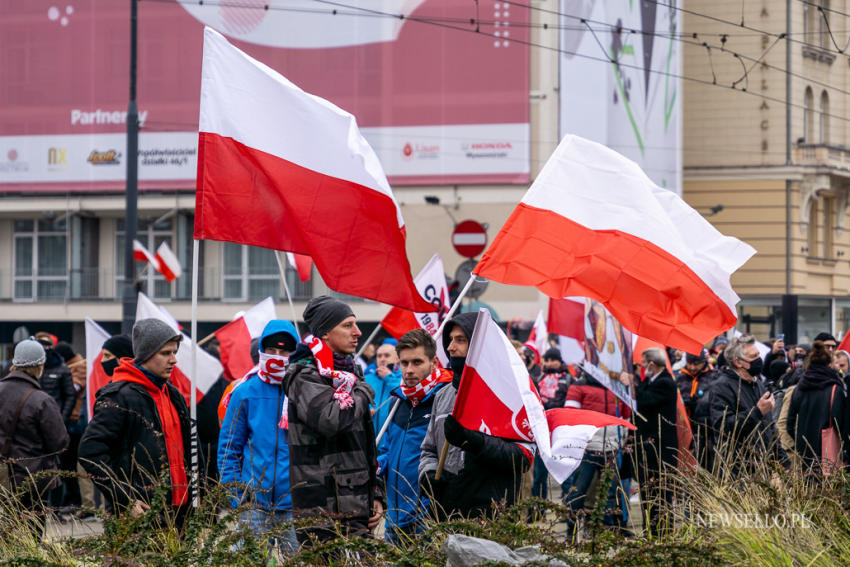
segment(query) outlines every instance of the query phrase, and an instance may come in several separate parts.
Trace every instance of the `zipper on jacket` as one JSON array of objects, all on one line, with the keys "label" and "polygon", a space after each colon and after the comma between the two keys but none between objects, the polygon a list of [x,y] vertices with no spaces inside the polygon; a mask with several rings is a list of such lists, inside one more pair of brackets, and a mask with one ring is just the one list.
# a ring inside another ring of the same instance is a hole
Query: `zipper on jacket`
[{"label": "zipper on jacket", "polygon": [[278,454],[279,434],[280,429],[279,425],[282,415],[282,406],[281,402],[282,386],[278,386],[278,395],[277,406],[278,404],[277,420],[275,423],[275,429],[276,433],[275,438],[273,476],[272,482],[271,499],[272,511],[276,511],[276,491]]}]

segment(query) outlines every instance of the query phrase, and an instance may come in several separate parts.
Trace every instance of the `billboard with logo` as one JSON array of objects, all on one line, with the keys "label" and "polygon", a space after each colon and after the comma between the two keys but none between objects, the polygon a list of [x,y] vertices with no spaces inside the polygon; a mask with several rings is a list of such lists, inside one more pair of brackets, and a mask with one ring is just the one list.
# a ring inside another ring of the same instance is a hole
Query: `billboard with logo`
[{"label": "billboard with logo", "polygon": [[[331,5],[308,0],[242,0],[226,3],[189,3],[164,1],[139,2],[138,79],[140,188],[145,189],[193,189],[197,159],[197,130],[203,25],[218,29],[243,50],[277,70],[309,92],[323,96],[354,115],[394,184],[523,183],[529,181],[529,10],[494,0],[466,4],[448,0],[349,0]],[[0,81],[0,191],[33,192],[119,191],[124,188],[126,165],[126,112],[129,89],[129,2],[34,0],[14,3],[0,23],[0,50],[4,80]]]},{"label": "billboard with logo", "polygon": [[681,101],[683,93],[680,79],[681,45],[677,38],[681,32],[681,14],[678,8],[654,2],[633,2],[629,0],[561,0],[560,130],[562,135],[571,133],[602,143],[637,162],[655,183],[681,194]]}]

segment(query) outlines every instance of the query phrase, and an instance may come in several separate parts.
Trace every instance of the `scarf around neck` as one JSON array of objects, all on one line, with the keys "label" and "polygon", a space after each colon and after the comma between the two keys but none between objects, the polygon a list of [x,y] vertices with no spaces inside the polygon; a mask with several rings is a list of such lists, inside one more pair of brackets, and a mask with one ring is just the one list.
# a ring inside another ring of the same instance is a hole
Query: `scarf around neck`
[{"label": "scarf around neck", "polygon": [[358,379],[354,371],[355,362],[353,358],[341,356],[333,352],[331,348],[321,339],[312,335],[307,335],[304,340],[314,356],[319,374],[331,380],[334,390],[333,397],[339,405],[340,409],[347,409],[354,406],[354,401],[351,392]]},{"label": "scarf around neck", "polygon": [[432,391],[441,384],[452,382],[452,372],[442,368],[437,368],[428,376],[413,387],[409,388],[402,385],[401,390],[407,400],[415,407]]}]

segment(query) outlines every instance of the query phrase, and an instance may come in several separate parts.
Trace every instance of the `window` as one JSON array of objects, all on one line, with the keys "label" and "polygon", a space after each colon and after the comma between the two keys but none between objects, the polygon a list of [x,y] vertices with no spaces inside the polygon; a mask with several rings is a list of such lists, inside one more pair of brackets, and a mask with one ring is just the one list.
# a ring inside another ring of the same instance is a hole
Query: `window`
[{"label": "window", "polygon": [[[273,250],[240,245],[232,243],[223,243],[223,299],[242,301],[258,301],[270,296],[276,299],[286,296],[281,284],[279,267]],[[296,271],[286,263],[285,268],[287,283],[293,300],[305,300],[312,298],[312,281],[300,282]]]},{"label": "window", "polygon": [[49,219],[37,220],[31,219],[14,221],[14,298],[20,300],[64,299],[66,295],[68,276],[68,249],[67,220],[63,218],[58,220]]},{"label": "window", "polygon": [[835,202],[833,197],[824,197],[823,202],[823,217],[822,238],[823,242],[822,257],[826,259],[831,259],[833,256],[833,239],[832,220]]},{"label": "window", "polygon": [[818,22],[818,36],[819,40],[818,44],[822,48],[826,49],[830,47],[831,41],[826,19],[828,17],[829,4],[829,0],[820,0],[819,2],[815,0],[822,8],[822,10],[812,7],[816,11],[814,12]]},{"label": "window", "polygon": [[[137,240],[153,254],[162,242],[167,242],[170,247],[175,250],[173,242],[173,218],[167,218],[153,224],[156,219],[143,219],[138,219]],[[144,292],[152,298],[167,299],[172,297],[174,290],[174,283],[167,282],[164,277],[145,262],[135,262],[136,270],[136,277],[141,279]],[[124,219],[118,219],[116,235],[116,296],[121,297],[123,293],[125,266],[125,226]]]},{"label": "window", "polygon": [[807,87],[805,92],[804,101],[804,142],[810,144],[815,143],[814,128],[814,105],[813,92],[811,87]]},{"label": "window", "polygon": [[818,252],[817,246],[818,226],[818,217],[819,199],[813,196],[811,201],[808,226],[807,251],[807,256],[812,257],[816,257]]},{"label": "window", "polygon": [[829,144],[829,100],[827,92],[823,91],[820,98],[819,129],[819,140],[821,144]]}]

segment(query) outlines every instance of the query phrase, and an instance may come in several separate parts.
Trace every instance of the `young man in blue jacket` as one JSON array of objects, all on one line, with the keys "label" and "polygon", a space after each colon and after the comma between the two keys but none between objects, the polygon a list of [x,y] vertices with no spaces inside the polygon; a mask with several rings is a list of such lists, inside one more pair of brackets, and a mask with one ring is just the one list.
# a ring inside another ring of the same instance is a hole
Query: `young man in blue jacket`
[{"label": "young man in blue jacket", "polygon": [[218,450],[218,464],[222,483],[231,485],[234,496],[232,505],[250,504],[252,508],[243,514],[242,520],[256,532],[269,532],[273,530],[279,534],[270,537],[270,545],[277,547],[286,555],[294,553],[298,545],[294,530],[291,524],[280,532],[282,525],[292,521],[292,510],[289,471],[287,400],[281,384],[290,355],[295,349],[299,340],[294,324],[284,320],[272,320],[266,325],[260,338],[259,371],[233,390],[221,427]]},{"label": "young man in blue jacket", "polygon": [[391,392],[394,406],[396,398],[401,402],[380,444],[378,457],[379,473],[385,480],[387,493],[386,534],[387,540],[397,545],[410,539],[421,527],[421,521],[427,511],[428,501],[419,499],[418,473],[422,442],[429,424],[435,393],[452,380],[452,373],[439,367],[436,355],[436,342],[425,329],[415,329],[403,335],[395,348],[399,357],[403,383]]}]

